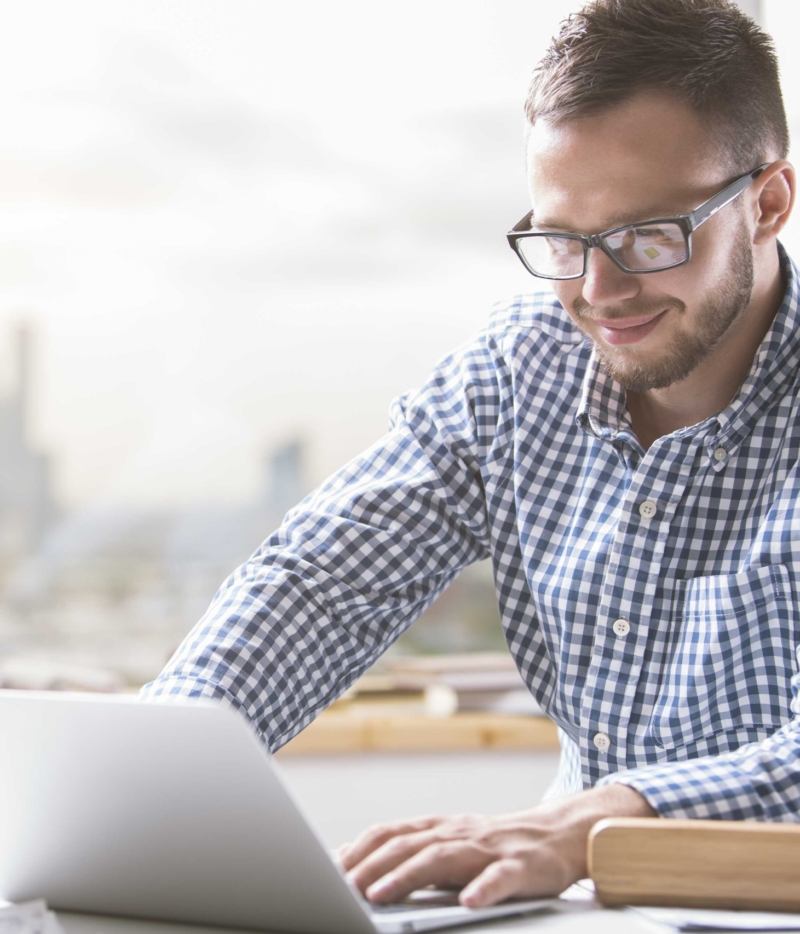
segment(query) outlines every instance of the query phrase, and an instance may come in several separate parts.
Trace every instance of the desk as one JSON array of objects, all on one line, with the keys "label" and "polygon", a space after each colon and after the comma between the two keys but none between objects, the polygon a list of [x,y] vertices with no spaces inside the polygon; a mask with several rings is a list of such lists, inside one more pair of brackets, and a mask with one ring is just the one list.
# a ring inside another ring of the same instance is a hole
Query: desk
[{"label": "desk", "polygon": [[[563,900],[556,910],[526,917],[486,923],[475,927],[445,929],[444,934],[463,931],[478,934],[561,934],[653,934],[655,928],[632,912],[624,910],[604,909],[593,901],[573,901]],[[233,934],[225,929],[209,928],[126,919],[82,915],[59,912],[58,917],[67,934]]]}]

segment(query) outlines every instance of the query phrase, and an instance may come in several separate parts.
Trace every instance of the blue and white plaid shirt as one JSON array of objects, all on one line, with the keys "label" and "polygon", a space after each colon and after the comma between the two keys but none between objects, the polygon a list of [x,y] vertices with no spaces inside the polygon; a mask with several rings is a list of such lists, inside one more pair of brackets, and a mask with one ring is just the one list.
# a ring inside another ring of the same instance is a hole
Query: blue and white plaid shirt
[{"label": "blue and white plaid shirt", "polygon": [[634,786],[662,816],[792,821],[800,817],[800,714],[797,698],[798,578],[800,571],[800,385],[800,320],[797,273],[781,251],[788,292],[740,390],[724,412],[659,439],[645,453],[632,430],[622,389],[600,369],[589,345],[551,294],[523,296],[497,306],[485,330],[438,366],[426,386],[395,401],[390,432],[290,512],[279,530],[224,583],[207,612],[145,695],[174,694],[221,698],[243,710],[272,750],[284,744],[345,690],[468,564],[487,557],[493,561],[499,605],[510,649],[530,691],[561,728],[563,752],[557,790],[562,794],[611,780]]}]

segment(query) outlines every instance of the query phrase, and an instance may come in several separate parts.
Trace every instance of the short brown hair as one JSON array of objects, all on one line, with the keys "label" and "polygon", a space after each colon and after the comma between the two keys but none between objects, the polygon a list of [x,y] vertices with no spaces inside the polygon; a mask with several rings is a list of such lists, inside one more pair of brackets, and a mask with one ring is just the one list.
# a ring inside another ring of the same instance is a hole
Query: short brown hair
[{"label": "short brown hair", "polygon": [[727,150],[731,170],[744,172],[764,161],[770,148],[785,158],[790,140],[780,87],[777,59],[770,37],[728,0],[591,0],[581,11],[568,17],[535,71],[524,111],[531,126],[543,119],[557,123],[605,111],[646,89],[677,93],[709,121],[719,137],[721,149]]}]

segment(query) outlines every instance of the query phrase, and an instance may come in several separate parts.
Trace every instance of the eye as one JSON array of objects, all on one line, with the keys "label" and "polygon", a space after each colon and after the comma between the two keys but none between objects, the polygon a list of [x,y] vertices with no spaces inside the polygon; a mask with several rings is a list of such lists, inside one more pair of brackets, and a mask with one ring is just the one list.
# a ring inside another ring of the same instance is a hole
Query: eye
[{"label": "eye", "polygon": [[641,228],[634,228],[633,232],[637,238],[644,239],[659,239],[665,237],[665,231],[659,227],[643,227]]},{"label": "eye", "polygon": [[547,237],[546,241],[551,253],[564,255],[572,251],[574,241],[562,238],[551,237]]}]

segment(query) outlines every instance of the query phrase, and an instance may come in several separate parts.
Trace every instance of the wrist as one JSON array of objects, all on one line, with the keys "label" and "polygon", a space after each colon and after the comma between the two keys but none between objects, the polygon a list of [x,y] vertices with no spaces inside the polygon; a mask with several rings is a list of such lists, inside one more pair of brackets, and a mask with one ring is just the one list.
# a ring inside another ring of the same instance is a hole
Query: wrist
[{"label": "wrist", "polygon": [[598,820],[604,817],[647,817],[652,818],[659,817],[658,813],[637,790],[623,783],[615,783],[594,788],[587,792],[587,796],[592,795],[593,803],[601,813]]},{"label": "wrist", "polygon": [[590,789],[554,803],[560,817],[586,825],[586,833],[600,819],[615,817],[659,817],[658,813],[653,809],[639,792],[629,786],[619,783],[615,783]]},{"label": "wrist", "polygon": [[562,802],[566,805],[572,802],[573,808],[571,816],[575,823],[581,838],[585,841],[594,825],[602,819],[617,817],[639,817],[654,818],[659,816],[640,793],[627,785],[614,783],[610,785],[593,788]]},{"label": "wrist", "polygon": [[565,859],[569,869],[565,874],[566,884],[587,876],[587,842],[590,831],[597,822],[605,818],[620,817],[658,817],[657,813],[637,790],[622,784],[612,784],[594,788],[564,799],[541,806],[530,813],[529,818],[536,826],[541,827],[542,823],[557,831],[559,839],[558,846],[559,855]]}]

